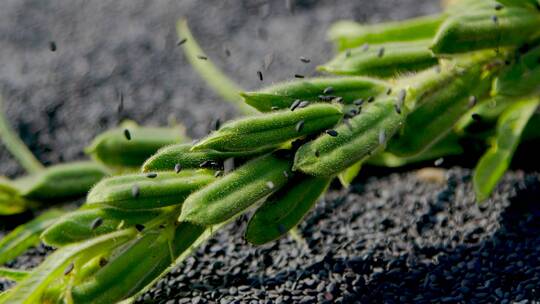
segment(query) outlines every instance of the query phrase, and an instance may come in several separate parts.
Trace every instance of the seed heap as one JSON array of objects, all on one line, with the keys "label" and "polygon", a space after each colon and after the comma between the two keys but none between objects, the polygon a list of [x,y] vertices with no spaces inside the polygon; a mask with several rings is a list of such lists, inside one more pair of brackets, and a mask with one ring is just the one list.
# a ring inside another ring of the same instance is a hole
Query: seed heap
[{"label": "seed heap", "polygon": [[[522,136],[527,137],[527,126],[538,119],[534,113],[539,101],[533,94],[540,91],[540,84],[534,76],[540,65],[538,53],[540,48],[535,38],[540,35],[540,14],[536,8],[517,1],[504,0],[504,7],[495,7],[496,1],[465,0],[438,16],[367,27],[346,23],[330,33],[344,53],[320,69],[355,76],[311,78],[296,73],[294,81],[278,84],[259,91],[241,93],[244,102],[263,113],[228,122],[193,144],[175,144],[161,149],[142,165],[142,172],[114,176],[104,179],[91,190],[82,209],[63,216],[43,233],[43,241],[61,247],[0,299],[0,303],[28,303],[39,299],[55,303],[68,298],[76,303],[92,301],[115,302],[134,296],[166,272],[171,264],[185,257],[216,230],[252,209],[256,211],[246,227],[246,239],[255,244],[262,244],[279,238],[299,224],[335,176],[348,185],[364,164],[397,166],[421,160],[432,160],[464,151],[460,142],[467,139],[493,140],[494,144],[482,158],[472,178],[479,201],[487,198],[505,171]],[[124,128],[117,134],[101,138],[89,150],[100,161],[112,167],[117,164],[127,167],[141,165],[147,142],[162,138],[153,134],[148,138],[137,134],[137,127]],[[487,115],[480,122],[462,121],[494,100],[502,99],[496,114]],[[197,59],[195,65],[208,67],[209,59],[195,46],[191,35],[182,35],[188,39],[181,45]],[[122,154],[107,149],[119,142],[132,148]],[[477,123],[485,123],[484,128],[492,132],[474,132]],[[389,219],[380,225],[392,227]],[[471,106],[470,95],[478,99]],[[159,145],[167,145],[168,135]],[[370,76],[387,77],[383,81]],[[432,279],[423,280],[427,287]],[[155,151],[157,144],[148,149]]]}]

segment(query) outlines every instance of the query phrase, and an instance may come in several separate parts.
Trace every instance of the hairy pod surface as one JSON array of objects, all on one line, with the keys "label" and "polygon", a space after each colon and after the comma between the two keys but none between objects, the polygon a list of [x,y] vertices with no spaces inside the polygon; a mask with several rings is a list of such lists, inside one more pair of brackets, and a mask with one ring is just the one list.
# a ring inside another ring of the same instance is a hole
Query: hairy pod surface
[{"label": "hairy pod surface", "polygon": [[414,72],[428,68],[437,64],[438,60],[432,53],[429,47],[432,41],[428,40],[418,40],[420,41],[400,42],[396,42],[372,45],[367,51],[362,47],[352,49],[345,53],[338,54],[335,58],[324,65],[318,67],[318,70],[341,75],[362,75],[380,77],[392,77],[409,72]]},{"label": "hairy pod surface", "polygon": [[142,172],[161,171],[166,171],[175,170],[175,168],[186,169],[200,168],[202,164],[210,162],[221,162],[229,158],[248,159],[268,152],[273,149],[260,149],[249,151],[221,152],[211,149],[207,149],[192,151],[191,148],[194,147],[190,144],[178,144],[165,147],[161,149],[144,163],[142,167]]},{"label": "hairy pod surface", "polygon": [[161,172],[155,175],[141,174],[142,173],[117,176],[105,179],[96,185],[90,192],[87,198],[86,205],[90,207],[94,206],[99,207],[104,205],[125,210],[152,209],[181,204],[186,197],[191,193],[208,184],[215,180],[213,172],[209,170],[201,169],[199,170],[186,170],[178,173],[172,172]]},{"label": "hairy pod surface", "polygon": [[58,219],[40,235],[43,242],[51,246],[60,247],[72,243],[78,242],[123,228],[131,227],[137,224],[143,224],[158,216],[164,214],[163,210],[128,211],[112,208],[98,208],[94,209],[82,209],[67,214]]},{"label": "hairy pod surface", "polygon": [[48,167],[37,173],[15,180],[14,185],[20,190],[20,195],[26,198],[41,201],[46,201],[53,200],[55,201],[84,196],[92,186],[108,174],[103,166],[91,161],[76,162],[56,165]]},{"label": "hairy pod surface", "polygon": [[[98,161],[112,168],[119,169],[126,167],[139,167],[148,158],[161,148],[165,146],[186,141],[186,138],[180,128],[139,127],[133,123],[128,123],[119,128],[107,131],[96,137],[90,146],[84,151]],[[129,134],[129,140],[125,134]]]},{"label": "hairy pod surface", "polygon": [[441,26],[437,34],[431,47],[432,51],[436,54],[453,54],[491,48],[497,49],[503,47],[519,45],[525,42],[533,40],[540,36],[540,15],[537,11],[532,11],[526,8],[516,7],[507,7],[499,11],[495,11],[492,7],[488,9],[478,9],[468,10],[462,13],[448,18]]},{"label": "hairy pod surface", "polygon": [[332,176],[344,170],[359,161],[369,156],[377,149],[385,144],[386,140],[390,138],[404,122],[406,108],[401,114],[396,111],[396,98],[390,97],[384,99],[378,100],[370,104],[363,109],[361,113],[348,120],[348,124],[341,124],[335,130],[338,136],[333,136],[326,134],[322,135],[316,139],[303,145],[296,153],[293,170],[298,170],[310,175],[319,176]]},{"label": "hairy pod surface", "polygon": [[275,240],[297,225],[317,201],[321,194],[325,192],[332,178],[326,178],[307,176],[302,176],[298,178],[293,178],[290,182],[277,192],[268,198],[256,211],[250,220],[245,233],[246,240],[252,244],[259,245]]},{"label": "hairy pod surface", "polygon": [[[376,96],[387,90],[390,85],[384,81],[366,77],[352,77],[347,77],[312,78],[281,83],[279,83],[256,92],[243,92],[241,94],[245,102],[262,112],[268,112],[277,109],[283,109],[290,108],[296,100],[303,100],[311,102],[321,102],[321,97],[331,100],[332,96],[342,98],[344,104],[351,104],[356,100],[363,98],[366,99],[372,96]],[[328,94],[323,93],[328,87],[332,88],[332,92]]]},{"label": "hairy pod surface", "polygon": [[341,51],[361,46],[366,43],[373,44],[398,41],[411,41],[432,38],[435,34],[437,29],[446,17],[443,15],[433,15],[409,19],[404,21],[390,22],[372,25],[365,25],[352,21],[338,21],[331,27],[328,33],[328,37],[336,44],[337,48]]},{"label": "hairy pod surface", "polygon": [[185,201],[182,207],[182,212],[178,221],[187,221],[204,226],[209,226],[223,222],[231,218],[254,204],[259,200],[281,188],[287,181],[290,174],[291,162],[273,155],[268,155],[255,159],[245,164],[229,174],[221,178],[189,196]]},{"label": "hairy pod surface", "polygon": [[538,94],[540,91],[540,47],[535,47],[517,58],[516,62],[504,68],[499,74],[497,78],[494,82],[492,95],[497,96],[514,97],[522,97],[534,94]]},{"label": "hairy pod surface", "polygon": [[214,132],[193,146],[192,150],[211,149],[219,151],[244,151],[255,150],[267,147],[274,147],[293,139],[316,133],[331,127],[338,123],[342,116],[339,107],[329,104],[315,104],[305,108],[297,109],[293,111],[287,110],[278,111],[271,113],[248,117],[230,122],[226,124],[220,129]]},{"label": "hairy pod surface", "polygon": [[72,295],[75,303],[114,303],[131,296],[144,287],[174,262],[177,256],[190,247],[203,232],[205,228],[188,223],[180,223],[175,229],[173,236],[163,230],[150,230],[144,233],[138,238],[133,240],[116,253],[107,264],[88,280],[73,288]]}]

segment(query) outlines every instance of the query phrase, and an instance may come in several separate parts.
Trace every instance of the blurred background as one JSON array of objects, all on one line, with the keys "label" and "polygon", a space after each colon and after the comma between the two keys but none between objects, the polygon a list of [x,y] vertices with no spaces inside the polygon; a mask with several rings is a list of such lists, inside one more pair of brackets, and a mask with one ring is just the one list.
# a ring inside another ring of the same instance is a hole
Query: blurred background
[{"label": "blurred background", "polygon": [[[172,119],[186,125],[188,135],[202,137],[209,129],[209,122],[215,118],[229,119],[235,115],[235,109],[215,95],[190,67],[176,43],[178,39],[175,30],[176,21],[182,17],[187,18],[194,35],[212,60],[244,88],[254,89],[279,81],[291,79],[295,73],[312,75],[315,67],[331,58],[332,47],[326,40],[326,31],[333,22],[342,19],[352,19],[369,23],[383,20],[400,19],[436,12],[439,8],[439,0],[354,0],[349,1],[327,0],[278,0],[274,1],[252,0],[157,0],[153,1],[131,0],[50,0],[3,0],[0,5],[0,92],[3,96],[9,122],[40,160],[46,164],[84,158],[82,150],[97,134],[118,124],[122,119],[129,118],[141,124],[164,125]],[[0,147],[0,175],[14,176],[23,172],[5,149]],[[124,96],[124,111],[119,115],[117,110],[121,94]],[[309,65],[299,61],[299,55],[311,59]],[[257,70],[263,70],[264,82],[258,81]],[[265,58],[268,66],[266,70],[262,68]]]}]

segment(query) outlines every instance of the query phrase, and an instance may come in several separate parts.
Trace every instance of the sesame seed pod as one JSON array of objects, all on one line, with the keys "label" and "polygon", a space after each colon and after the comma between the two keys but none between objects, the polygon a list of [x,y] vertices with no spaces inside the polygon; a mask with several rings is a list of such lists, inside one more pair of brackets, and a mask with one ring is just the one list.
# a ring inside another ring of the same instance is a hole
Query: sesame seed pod
[{"label": "sesame seed pod", "polygon": [[383,131],[388,140],[398,129],[403,123],[407,109],[402,112],[402,114],[398,114],[395,109],[395,98],[385,96],[384,99],[379,99],[365,106],[361,114],[354,117],[348,120],[348,124],[342,124],[335,128],[338,136],[332,136],[325,134],[312,141],[305,144],[296,152],[293,170],[299,170],[307,174],[318,176],[332,176],[344,170],[359,161],[369,156],[377,150],[385,145],[385,143],[380,143],[380,135]]},{"label": "sesame seed pod", "polygon": [[[162,207],[181,204],[186,197],[192,192],[210,183],[215,180],[212,171],[204,169],[199,170],[186,170],[176,173],[172,171],[166,172],[161,172],[154,178],[149,178],[143,174],[137,174],[123,175],[107,178],[98,183],[90,192],[87,198],[86,205],[89,207],[106,205],[111,207],[128,210],[147,209],[161,208]],[[133,191],[134,187],[139,190]]]},{"label": "sesame seed pod", "polygon": [[366,43],[381,43],[399,41],[411,41],[432,38],[435,34],[437,29],[447,16],[440,14],[438,15],[426,16],[395,22],[389,22],[372,25],[366,25],[357,23],[353,21],[340,21],[333,24],[328,33],[328,38],[335,43],[339,51],[348,49],[358,47]]},{"label": "sesame seed pod", "polygon": [[[186,141],[187,139],[180,128],[141,127],[134,124],[124,125],[125,127],[109,130],[96,137],[90,146],[85,149],[86,153],[99,162],[107,166],[117,170],[128,167],[129,168],[139,167],[148,158],[161,148],[165,146]],[[129,130],[130,140],[126,138],[124,130]]]},{"label": "sesame seed pod", "polygon": [[[496,1],[502,5],[512,7],[512,6],[517,7],[525,7],[530,9],[537,10],[540,6],[540,2],[537,1],[539,0],[498,0]],[[503,6],[500,10],[504,9],[504,6]]]},{"label": "sesame seed pod", "polygon": [[72,198],[84,196],[93,185],[107,175],[106,169],[101,165],[91,161],[81,161],[50,166],[39,172],[28,176],[17,179],[13,183],[19,191],[19,195],[27,199],[41,201],[52,201],[56,202]]},{"label": "sesame seed pod", "polygon": [[[342,114],[339,107],[329,104],[315,104],[305,108],[301,108],[294,111],[284,110],[278,111],[271,113],[248,117],[230,122],[224,125],[221,129],[214,132],[194,145],[192,150],[211,149],[222,151],[244,151],[255,150],[267,147],[273,147],[303,136],[316,133],[333,126],[341,120]],[[301,128],[296,127],[300,121],[304,122]]]},{"label": "sesame seed pod", "polygon": [[149,230],[144,232],[141,237],[133,240],[118,250],[103,268],[98,270],[93,276],[73,287],[71,292],[75,303],[115,303],[133,295],[152,281],[171,265],[180,254],[186,250],[202,235],[204,228],[188,223],[180,223],[174,230],[170,231],[166,228],[162,230]]},{"label": "sesame seed pod", "polygon": [[306,176],[302,176],[293,179],[279,191],[269,197],[255,212],[251,218],[245,232],[245,237],[247,241],[255,245],[260,245],[277,239],[297,225],[317,201],[321,194],[325,192],[332,178],[325,178]]},{"label": "sesame seed pod", "polygon": [[495,12],[492,8],[488,9],[466,10],[460,14],[450,17],[443,23],[434,39],[431,49],[436,54],[451,54],[467,52],[484,49],[505,47],[519,45],[525,42],[533,40],[540,36],[540,13],[524,8],[516,7],[508,7],[503,10]]},{"label": "sesame seed pod", "polygon": [[538,46],[519,56],[515,62],[504,68],[502,70],[494,82],[491,94],[494,96],[501,96],[514,98],[527,96],[532,94],[536,94],[540,93],[540,46]]},{"label": "sesame seed pod", "polygon": [[[431,40],[418,40],[420,41],[400,42],[395,42],[373,45],[366,52],[362,47],[351,49],[349,57],[344,53],[338,54],[335,58],[323,65],[318,67],[318,70],[334,74],[343,75],[361,75],[379,77],[393,77],[403,73],[419,71],[430,67],[436,65],[438,61],[429,48]],[[385,49],[381,57],[380,49]]]},{"label": "sesame seed pod", "polygon": [[[48,245],[58,247],[92,238],[93,237],[114,231],[120,228],[125,228],[133,226],[136,224],[143,224],[156,217],[163,214],[164,210],[127,211],[118,209],[104,207],[106,208],[84,209],[78,210],[67,214],[58,219],[41,234],[42,241]],[[92,227],[96,220],[99,219],[103,222],[97,227]]]},{"label": "sesame seed pod", "polygon": [[64,276],[64,272],[67,266],[82,255],[92,256],[121,245],[134,237],[135,233],[132,229],[127,229],[120,231],[114,232],[79,243],[72,244],[57,250],[53,253],[42,263],[38,267],[34,268],[31,275],[21,281],[15,286],[10,291],[6,296],[0,299],[0,303],[21,304],[26,304],[41,303],[42,296],[53,283],[58,279]]},{"label": "sesame seed pod", "polygon": [[[276,191],[284,185],[291,174],[290,169],[291,165],[290,161],[281,159],[271,154],[253,160],[247,163],[221,178],[189,196],[185,201],[183,205],[179,221],[187,221],[204,226],[209,226],[223,222],[243,211],[264,197]],[[268,185],[271,181],[271,187]]]},{"label": "sesame seed pod", "polygon": [[[277,109],[289,109],[296,100],[303,100],[313,102],[323,102],[327,95],[323,93],[326,88],[332,87],[332,93],[330,97],[343,97],[343,104],[351,104],[356,100],[360,98],[368,99],[371,96],[376,96],[387,90],[389,84],[381,80],[364,77],[350,77],[311,78],[280,83],[265,88],[256,92],[242,92],[241,94],[245,102],[262,112],[268,112]],[[329,101],[333,99],[329,97]]]},{"label": "sesame seed pod", "polygon": [[[472,66],[455,76],[451,82],[445,82],[445,86],[440,88],[436,91],[432,91],[430,95],[425,97],[417,107],[408,115],[403,128],[396,139],[391,141],[387,150],[399,156],[412,156],[421,152],[428,148],[449,133],[453,127],[459,120],[470,108],[469,102],[470,96],[487,96],[492,82],[492,74],[485,72],[482,65]],[[417,133],[422,129],[421,136]]]},{"label": "sesame seed pod", "polygon": [[161,149],[144,163],[142,167],[142,172],[161,171],[168,171],[173,170],[178,164],[181,169],[199,168],[202,163],[207,162],[221,162],[227,159],[231,158],[248,159],[269,152],[275,148],[268,148],[249,151],[222,152],[211,149],[207,149],[194,151],[191,150],[192,146],[191,144],[178,144],[165,147]]},{"label": "sesame seed pod", "polygon": [[514,152],[519,144],[521,135],[527,123],[539,105],[539,101],[537,97],[523,100],[514,103],[502,114],[497,124],[497,133],[490,148],[482,157],[474,170],[473,179],[473,184],[476,195],[477,201],[481,202],[487,199],[497,184],[508,168],[512,159]]},{"label": "sesame seed pod", "polygon": [[21,254],[25,252],[28,248],[39,244],[39,237],[40,233],[55,222],[59,216],[61,216],[63,212],[59,210],[54,209],[47,211],[34,219],[18,227],[0,239],[0,265],[4,264],[12,260]]}]

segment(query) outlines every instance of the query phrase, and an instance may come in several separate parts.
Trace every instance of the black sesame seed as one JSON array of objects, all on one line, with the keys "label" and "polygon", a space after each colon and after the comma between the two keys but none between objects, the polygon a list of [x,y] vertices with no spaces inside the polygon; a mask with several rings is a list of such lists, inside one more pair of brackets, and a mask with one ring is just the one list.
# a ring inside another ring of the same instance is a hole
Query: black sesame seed
[{"label": "black sesame seed", "polygon": [[146,174],[146,177],[149,178],[155,178],[157,177],[157,173],[153,172],[150,172]]},{"label": "black sesame seed", "polygon": [[124,129],[124,135],[127,140],[131,140],[131,134],[129,130],[128,129]]},{"label": "black sesame seed", "polygon": [[55,52],[57,50],[57,46],[55,42],[54,41],[50,41],[49,43],[49,47],[50,51]]},{"label": "black sesame seed", "polygon": [[335,130],[332,129],[324,131],[327,133],[325,134],[327,134],[333,137],[334,137],[338,136],[338,132]]},{"label": "black sesame seed", "polygon": [[99,266],[102,267],[106,266],[108,264],[108,260],[106,258],[102,257],[99,260]]},{"label": "black sesame seed", "polygon": [[471,116],[474,121],[479,121],[481,120],[481,116],[479,114],[475,113],[474,112]]},{"label": "black sesame seed", "polygon": [[96,218],[91,224],[91,230],[94,230],[101,226],[103,223],[103,219],[101,218]]},{"label": "black sesame seed", "polygon": [[215,130],[219,130],[220,126],[221,126],[221,122],[219,118],[216,118],[212,123],[212,129]]},{"label": "black sesame seed", "polygon": [[398,104],[394,104],[394,107],[397,114],[401,114],[401,106]]},{"label": "black sesame seed", "polygon": [[336,97],[332,99],[332,102],[339,103],[343,103],[343,97],[339,96],[340,97]]},{"label": "black sesame seed", "polygon": [[333,87],[327,87],[323,90],[323,94],[328,95],[328,94],[332,94],[334,91]]},{"label": "black sesame seed", "polygon": [[498,3],[496,5],[495,3],[494,9],[498,11],[499,10],[503,9],[504,7],[502,4]]},{"label": "black sesame seed", "polygon": [[338,96],[328,95],[320,95],[318,96],[319,100],[323,101],[328,102],[332,101],[333,99],[337,97]]},{"label": "black sesame seed", "polygon": [[353,102],[354,105],[361,106],[364,102],[365,100],[361,98],[359,99],[358,99],[354,101]]},{"label": "black sesame seed", "polygon": [[182,170],[182,168],[181,164],[177,163],[176,162],[174,169],[175,173],[179,174],[178,173]]},{"label": "black sesame seed", "polygon": [[378,52],[377,56],[380,58],[384,56],[385,49],[383,48],[385,47],[381,47]]},{"label": "black sesame seed", "polygon": [[390,95],[392,92],[392,88],[388,88],[386,92],[387,95]]},{"label": "black sesame seed", "polygon": [[374,101],[375,99],[375,97],[374,96],[370,96],[367,100],[368,103],[370,103]]},{"label": "black sesame seed", "polygon": [[187,42],[187,38],[182,38],[184,39],[179,39],[176,44],[177,46],[181,46],[182,45],[186,42]]},{"label": "black sesame seed", "polygon": [[296,131],[299,132],[303,129],[304,124],[304,120],[302,120],[298,122],[295,127]]},{"label": "black sesame seed", "polygon": [[134,185],[131,190],[132,196],[132,197],[137,198],[139,196],[140,192],[140,190],[138,186],[136,185]]},{"label": "black sesame seed", "polygon": [[145,228],[145,226],[141,224],[135,224],[135,227],[137,231],[142,232]]},{"label": "black sesame seed", "polygon": [[261,71],[257,71],[258,76],[260,81],[263,81],[263,75]]},{"label": "black sesame seed", "polygon": [[201,55],[197,55],[197,58],[201,60],[207,60],[208,58],[208,57]]},{"label": "black sesame seed", "polygon": [[295,74],[294,77],[297,78],[305,78],[305,76],[300,74]]},{"label": "black sesame seed", "polygon": [[72,262],[65,268],[64,273],[64,275],[69,275],[72,271],[74,268],[74,263]]},{"label": "black sesame seed", "polygon": [[292,104],[290,107],[290,110],[293,111],[300,105],[301,101],[300,99],[296,99]]},{"label": "black sesame seed", "polygon": [[310,59],[303,56],[300,56],[299,59],[304,63],[309,63],[311,60]]},{"label": "black sesame seed", "polygon": [[315,156],[318,157],[320,156],[320,152],[317,150],[315,150]]}]

